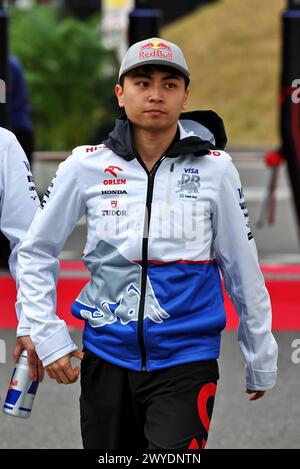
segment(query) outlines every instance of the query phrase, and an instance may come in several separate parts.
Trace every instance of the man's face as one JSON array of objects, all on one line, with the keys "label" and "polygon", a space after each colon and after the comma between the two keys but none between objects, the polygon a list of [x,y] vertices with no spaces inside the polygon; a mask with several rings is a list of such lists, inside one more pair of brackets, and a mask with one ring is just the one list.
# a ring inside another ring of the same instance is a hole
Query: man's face
[{"label": "man's face", "polygon": [[140,68],[136,68],[129,72],[125,75],[123,88],[117,83],[115,90],[119,105],[125,109],[128,119],[136,126],[147,130],[156,131],[166,130],[176,124],[181,112],[186,108],[189,91],[185,89],[185,80],[181,75],[177,75],[175,68],[171,72],[154,69],[147,70]]}]

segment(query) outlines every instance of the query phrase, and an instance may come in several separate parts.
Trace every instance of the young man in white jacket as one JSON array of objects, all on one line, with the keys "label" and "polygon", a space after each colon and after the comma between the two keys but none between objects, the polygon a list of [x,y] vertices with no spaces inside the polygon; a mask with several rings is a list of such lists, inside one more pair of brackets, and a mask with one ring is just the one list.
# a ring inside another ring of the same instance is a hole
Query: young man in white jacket
[{"label": "young man in white jacket", "polygon": [[115,90],[119,105],[126,111],[104,143],[94,147],[80,147],[61,165],[44,198],[38,213],[19,252],[19,259],[22,275],[20,288],[24,313],[32,324],[31,335],[38,354],[51,377],[60,383],[72,383],[78,378],[79,368],[71,368],[70,357],[80,353],[70,337],[66,324],[55,313],[55,293],[59,267],[57,258],[67,238],[81,217],[86,214],[88,233],[83,258],[92,278],[73,303],[73,315],[85,321],[83,340],[85,354],[81,366],[81,428],[84,448],[204,448],[206,443],[218,377],[217,359],[220,351],[220,334],[226,323],[219,268],[240,319],[238,339],[246,363],[246,390],[252,400],[258,399],[276,384],[277,345],[271,333],[271,309],[269,297],[259,266],[240,179],[229,155],[222,150],[227,142],[221,119],[210,111],[182,112],[187,106],[190,75],[185,59],[179,47],[158,37],[133,44],[124,57]]},{"label": "young man in white jacket", "polygon": [[[11,253],[9,259],[9,266],[11,274],[15,280],[18,289],[19,283],[19,271],[17,263],[17,251],[27,232],[36,211],[39,205],[39,199],[35,187],[27,158],[22,148],[13,133],[5,129],[0,127],[0,230],[8,239],[10,243]],[[17,361],[22,349],[26,349],[28,353],[28,360],[32,378],[42,380],[44,371],[42,364],[35,352],[33,342],[28,338],[22,341],[22,345],[18,339],[14,352],[14,360]],[[25,336],[30,334],[30,324],[26,318],[22,313],[20,297],[16,303],[16,311],[19,321],[19,333]]]}]

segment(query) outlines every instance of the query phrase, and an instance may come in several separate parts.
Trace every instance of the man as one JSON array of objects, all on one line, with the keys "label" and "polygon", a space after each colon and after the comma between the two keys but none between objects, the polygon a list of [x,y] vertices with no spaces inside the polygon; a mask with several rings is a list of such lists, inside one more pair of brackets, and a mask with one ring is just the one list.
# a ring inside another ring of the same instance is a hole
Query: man
[{"label": "man", "polygon": [[55,292],[58,270],[57,257],[78,219],[86,212],[88,233],[83,259],[91,274],[91,279],[75,301],[72,308],[74,316],[85,320],[83,339],[85,353],[81,366],[81,429],[84,448],[205,448],[217,383],[220,334],[225,325],[225,320],[219,266],[240,318],[238,338],[246,363],[246,387],[251,400],[256,400],[275,385],[277,346],[271,332],[271,312],[269,298],[259,266],[240,180],[229,155],[218,149],[224,147],[226,139],[220,119],[212,112],[181,113],[187,106],[190,76],[182,51],[176,45],[158,38],[152,38],[132,45],[123,59],[115,91],[119,105],[127,112],[118,122],[103,145],[92,147],[78,147],[60,167],[42,202],[41,207],[19,252],[19,258],[22,271],[21,294],[25,314],[32,323],[31,335],[38,354],[52,379],[65,384],[76,381],[80,370],[71,366],[70,357],[77,348],[70,338],[66,325],[55,314]]},{"label": "man", "polygon": [[[30,165],[32,168],[32,155],[34,147],[34,136],[32,124],[30,117],[30,108],[28,92],[22,66],[19,60],[13,55],[13,54],[9,54],[9,84],[8,89],[9,93],[8,106],[8,117],[9,127],[17,138],[26,155]],[[0,232],[0,265],[6,269],[8,266],[8,260],[10,253],[10,247],[7,239]]]},{"label": "man", "polygon": [[[9,258],[9,267],[12,275],[16,282],[18,289],[19,281],[19,272],[17,264],[17,250],[27,231],[31,223],[39,203],[38,197],[33,180],[28,161],[24,152],[14,134],[4,128],[0,128],[0,229],[3,234],[9,240],[11,251]],[[28,361],[32,378],[36,380],[42,381],[44,372],[42,364],[38,358],[34,349],[34,345],[28,336],[30,332],[30,324],[21,311],[21,301],[19,297],[16,306],[16,310],[19,321],[19,331],[22,335],[28,337],[21,342],[18,339],[14,352],[14,359],[16,363],[23,348],[28,351]]]},{"label": "man", "polygon": [[32,155],[34,148],[34,136],[33,127],[30,115],[31,108],[29,100],[29,95],[27,85],[24,74],[23,68],[21,63],[15,55],[10,54],[9,57],[10,94],[8,102],[9,106],[9,119],[10,127],[20,143],[32,168]]}]

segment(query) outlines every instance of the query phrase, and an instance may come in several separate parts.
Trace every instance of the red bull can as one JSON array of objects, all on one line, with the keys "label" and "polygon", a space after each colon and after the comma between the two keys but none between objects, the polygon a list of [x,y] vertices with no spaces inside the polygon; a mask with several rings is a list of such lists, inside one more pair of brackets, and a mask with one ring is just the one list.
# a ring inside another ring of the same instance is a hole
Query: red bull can
[{"label": "red bull can", "polygon": [[25,418],[29,418],[38,386],[38,381],[33,381],[30,376],[27,358],[27,351],[23,351],[20,356],[13,373],[3,408],[3,412],[16,417]]}]

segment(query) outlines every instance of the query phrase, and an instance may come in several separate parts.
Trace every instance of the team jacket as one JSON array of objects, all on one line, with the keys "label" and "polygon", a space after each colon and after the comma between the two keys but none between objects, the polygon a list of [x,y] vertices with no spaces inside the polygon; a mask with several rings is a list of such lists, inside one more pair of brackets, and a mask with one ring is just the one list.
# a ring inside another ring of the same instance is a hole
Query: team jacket
[{"label": "team jacket", "polygon": [[91,279],[74,302],[72,312],[76,317],[85,321],[83,340],[85,347],[100,357],[116,365],[134,370],[151,371],[184,363],[217,358],[220,350],[220,336],[226,322],[219,269],[223,275],[226,287],[239,315],[238,339],[246,364],[246,384],[249,389],[269,389],[274,386],[276,378],[277,345],[271,333],[271,310],[269,296],[259,267],[255,243],[250,229],[244,195],[239,176],[228,153],[215,148],[224,146],[226,139],[209,129],[206,112],[184,113],[179,120],[177,138],[149,173],[133,146],[130,125],[126,118],[119,119],[104,145],[78,147],[61,165],[44,198],[19,252],[19,261],[22,272],[21,291],[23,311],[32,323],[31,335],[44,367],[77,348],[70,338],[66,325],[56,314],[56,285],[59,268],[58,256],[78,220],[86,213],[87,241],[84,249],[83,260],[91,275]]},{"label": "team jacket", "polygon": [[[19,274],[17,266],[17,250],[21,242],[24,238],[31,223],[35,213],[39,205],[39,201],[26,155],[14,135],[4,128],[0,128],[0,231],[7,237],[10,242],[11,253],[9,259],[9,265],[10,271],[15,280],[18,288],[19,282]],[[30,324],[21,313],[21,304],[18,296],[16,307],[17,316],[20,320],[19,330],[21,335],[27,334],[30,329]]]}]

